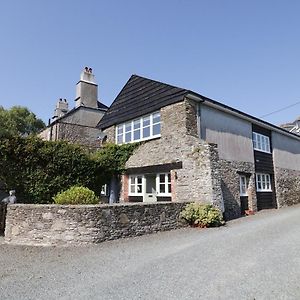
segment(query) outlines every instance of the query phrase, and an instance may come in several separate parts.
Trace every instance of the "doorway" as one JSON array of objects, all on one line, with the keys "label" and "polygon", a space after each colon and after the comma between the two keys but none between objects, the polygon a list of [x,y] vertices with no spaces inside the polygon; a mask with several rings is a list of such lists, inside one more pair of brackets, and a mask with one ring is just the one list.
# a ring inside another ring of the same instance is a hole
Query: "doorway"
[{"label": "doorway", "polygon": [[145,182],[146,186],[145,191],[143,197],[143,202],[156,202],[157,200],[156,181],[156,174],[146,174],[145,177]]}]

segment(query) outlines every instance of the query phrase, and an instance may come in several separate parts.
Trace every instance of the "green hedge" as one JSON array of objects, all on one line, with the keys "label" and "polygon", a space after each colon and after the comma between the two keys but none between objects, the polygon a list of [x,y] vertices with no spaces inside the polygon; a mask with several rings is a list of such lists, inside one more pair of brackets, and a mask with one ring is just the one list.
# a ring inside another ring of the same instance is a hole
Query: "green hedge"
[{"label": "green hedge", "polygon": [[44,141],[36,137],[30,137],[26,138],[18,137],[0,139],[0,181],[4,183],[6,190],[15,189],[18,200],[18,202],[33,203],[52,203],[54,195],[73,186],[84,186],[89,188],[94,191],[99,196],[102,184],[109,182],[111,177],[122,173],[126,161],[129,157],[136,146],[134,145],[125,145],[121,146],[108,144],[102,149],[94,153],[89,153],[87,150],[80,146],[61,141],[54,142]]}]

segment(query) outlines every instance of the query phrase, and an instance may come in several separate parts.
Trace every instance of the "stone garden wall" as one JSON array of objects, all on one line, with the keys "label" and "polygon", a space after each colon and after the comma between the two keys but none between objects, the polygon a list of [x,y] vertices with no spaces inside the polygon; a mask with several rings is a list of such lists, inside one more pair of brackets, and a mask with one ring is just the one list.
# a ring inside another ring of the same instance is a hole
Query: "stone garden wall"
[{"label": "stone garden wall", "polygon": [[38,205],[20,204],[8,205],[7,210],[5,234],[5,242],[13,244],[36,245],[51,245],[84,244],[98,243],[108,240],[112,240],[120,238],[137,236],[154,232],[174,229],[186,226],[184,222],[180,220],[179,215],[187,203],[178,203],[162,202],[147,204],[142,203],[128,204],[104,205]]}]

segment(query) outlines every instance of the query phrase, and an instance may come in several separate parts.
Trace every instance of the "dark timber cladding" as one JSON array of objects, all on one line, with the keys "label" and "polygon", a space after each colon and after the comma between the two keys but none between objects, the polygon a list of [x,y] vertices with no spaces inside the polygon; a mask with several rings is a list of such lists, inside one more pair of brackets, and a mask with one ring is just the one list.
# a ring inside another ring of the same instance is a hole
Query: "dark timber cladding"
[{"label": "dark timber cladding", "polygon": [[257,192],[257,202],[258,210],[272,208],[276,207],[276,198],[274,178],[274,170],[272,152],[272,148],[271,131],[262,127],[256,125],[252,125],[252,131],[269,137],[270,143],[270,147],[271,153],[267,153],[259,151],[254,150],[255,169],[256,173],[260,173],[269,174],[271,178],[272,192]]},{"label": "dark timber cladding", "polygon": [[168,105],[183,101],[185,95],[187,95],[190,91],[156,81],[141,77],[136,75],[132,75],[116,98],[107,112],[101,120],[98,125],[99,128],[104,129],[116,124],[118,124],[155,111]]}]

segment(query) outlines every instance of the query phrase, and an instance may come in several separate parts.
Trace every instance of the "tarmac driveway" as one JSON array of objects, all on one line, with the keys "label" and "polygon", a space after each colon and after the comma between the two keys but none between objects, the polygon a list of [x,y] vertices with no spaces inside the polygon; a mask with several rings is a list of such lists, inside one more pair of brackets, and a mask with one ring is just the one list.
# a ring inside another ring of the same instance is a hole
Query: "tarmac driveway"
[{"label": "tarmac driveway", "polygon": [[264,211],[252,216],[229,222],[225,227],[214,229],[183,229],[135,238],[102,243],[98,245],[79,247],[20,247],[0,244],[0,299],[146,299],[300,299],[300,205],[284,209]]}]

